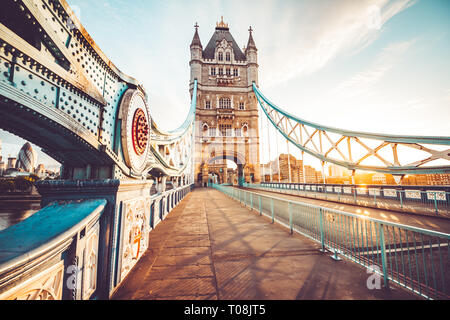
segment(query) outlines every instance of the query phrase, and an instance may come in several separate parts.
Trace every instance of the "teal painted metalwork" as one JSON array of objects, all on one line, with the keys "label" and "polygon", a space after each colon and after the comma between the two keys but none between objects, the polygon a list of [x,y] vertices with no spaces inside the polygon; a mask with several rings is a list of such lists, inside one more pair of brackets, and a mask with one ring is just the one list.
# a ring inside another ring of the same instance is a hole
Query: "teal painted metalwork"
[{"label": "teal painted metalwork", "polygon": [[[323,184],[273,183],[264,182],[260,184],[245,184],[246,187],[251,188],[262,189],[317,199],[347,203],[368,207],[397,210],[408,212],[437,215],[450,217],[450,192],[446,191],[445,187],[441,187],[441,190],[436,190],[437,186],[427,186],[425,190],[421,190],[417,187],[411,186],[403,186],[381,185],[376,186],[340,185],[336,185],[333,187],[344,188],[346,193],[325,191],[327,186]],[[306,187],[315,187],[317,190],[306,190]],[[300,187],[287,190],[287,186]]]},{"label": "teal painted metalwork", "polygon": [[15,225],[0,231],[0,275],[6,268],[10,268],[20,261],[23,262],[30,260],[36,255],[50,247],[63,239],[67,238],[76,233],[83,226],[87,223],[87,220],[97,219],[102,213],[106,205],[107,201],[103,199],[94,200],[76,201],[64,203],[54,203],[40,210],[30,217]]},{"label": "teal painted metalwork", "polygon": [[384,234],[384,227],[382,223],[378,223],[378,227],[380,236],[380,243],[382,262],[383,273],[384,285],[387,289],[388,287],[388,280],[387,265],[387,261],[385,248],[386,246]]},{"label": "teal painted metalwork", "polygon": [[[301,119],[283,110],[275,105],[266,98],[253,82],[253,90],[264,113],[279,133],[300,150],[309,154],[319,159],[324,162],[333,163],[345,167],[350,170],[369,170],[384,173],[402,175],[409,174],[450,173],[450,158],[447,152],[436,151],[420,144],[437,145],[446,146],[450,145],[450,137],[432,136],[411,136],[391,135],[345,130],[321,125]],[[427,152],[430,156],[422,158],[418,161],[401,165],[398,159],[397,146],[401,145]],[[353,141],[358,146],[362,146],[368,151],[364,157],[357,161],[352,161],[351,146]],[[381,156],[376,152],[387,146],[392,146],[393,157],[397,160],[392,163]],[[364,159],[372,156],[376,157],[383,162],[384,166],[372,166],[360,164]],[[377,148],[371,149],[358,139],[361,138],[382,141]],[[317,147],[311,148],[307,146],[316,132],[319,132],[320,146],[320,151]],[[435,159],[441,159],[448,162],[448,165],[428,166],[422,166]],[[345,140],[348,142],[348,154],[345,155],[338,147],[338,143]],[[311,135],[304,129],[309,138],[304,142],[302,138],[302,128],[308,127],[315,132]],[[331,144],[330,149],[322,150],[322,136],[325,136]],[[332,142],[327,133],[329,133],[341,135],[337,142]],[[339,152],[339,157],[330,157],[329,153],[335,150]],[[294,132],[298,129],[299,133]]]},{"label": "teal painted metalwork", "polygon": [[293,219],[292,206],[291,202],[288,202],[288,206],[289,220],[290,232],[292,235],[293,231]]}]

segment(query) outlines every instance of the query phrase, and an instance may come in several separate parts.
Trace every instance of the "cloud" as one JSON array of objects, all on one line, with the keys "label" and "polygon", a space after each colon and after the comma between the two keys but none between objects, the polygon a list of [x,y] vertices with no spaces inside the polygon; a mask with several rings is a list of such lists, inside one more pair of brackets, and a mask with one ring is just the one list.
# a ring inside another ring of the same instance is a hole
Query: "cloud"
[{"label": "cloud", "polygon": [[[299,5],[294,10],[288,6],[280,9],[279,15],[283,17],[283,23],[269,23],[270,26],[264,26],[263,34],[267,36],[260,43],[261,51],[260,60],[267,65],[263,67],[264,73],[260,76],[266,86],[273,86],[300,76],[308,75],[321,69],[342,53],[354,54],[365,48],[375,41],[383,31],[383,26],[397,14],[410,6],[415,2],[408,0],[398,0],[394,1],[380,0],[372,1],[325,1],[309,3],[303,6]],[[276,51],[269,49],[274,46],[276,47]],[[289,37],[283,36],[289,33]]]},{"label": "cloud", "polygon": [[383,49],[374,62],[369,68],[356,74],[336,87],[332,92],[332,94],[336,94],[348,98],[364,95],[368,95],[373,88],[383,77],[391,69],[401,60],[403,54],[417,41],[414,39],[409,41],[399,42],[391,44]]},{"label": "cloud", "polygon": [[[223,16],[225,21],[229,23],[232,34],[241,48],[248,42],[248,26],[252,25],[258,52],[260,82],[267,89],[300,76],[305,76],[321,69],[336,57],[343,53],[354,53],[372,43],[383,30],[384,24],[414,2],[409,0],[321,1],[276,0],[244,1],[233,0],[227,1],[170,1],[149,3],[141,1],[130,7],[121,1],[115,1],[113,5],[104,0],[92,4],[83,0],[74,0],[73,4],[79,4],[84,10],[93,5],[96,12],[103,11],[103,19],[115,23],[109,26],[111,36],[105,33],[105,25],[93,24],[93,38],[101,44],[102,49],[121,70],[140,81],[148,91],[151,111],[156,113],[155,118],[162,122],[167,129],[173,129],[183,121],[189,107],[188,81],[189,77],[189,45],[194,32],[193,24],[197,21],[200,25],[199,32],[204,48],[214,31],[215,23]],[[83,11],[83,18],[91,23],[91,12]]]}]

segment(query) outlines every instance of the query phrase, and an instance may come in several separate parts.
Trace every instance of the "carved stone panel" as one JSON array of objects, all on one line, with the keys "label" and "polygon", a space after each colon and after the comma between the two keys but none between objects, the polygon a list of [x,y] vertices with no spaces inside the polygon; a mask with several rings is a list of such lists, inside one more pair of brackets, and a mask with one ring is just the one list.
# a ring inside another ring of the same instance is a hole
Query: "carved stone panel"
[{"label": "carved stone panel", "polygon": [[0,300],[62,300],[62,294],[64,270],[64,262],[61,261],[50,268],[47,268],[38,274],[25,281],[12,289],[0,295]]},{"label": "carved stone panel", "polygon": [[122,250],[120,276],[121,281],[125,277],[147,249],[148,243],[148,236],[150,229],[149,221],[150,217],[150,197],[141,197],[132,200],[124,201],[122,204],[122,226],[123,230],[121,239],[122,243]]},{"label": "carved stone panel", "polygon": [[97,222],[95,226],[90,229],[86,239],[86,243],[84,252],[83,283],[83,299],[88,299],[97,288],[97,278],[98,256],[99,229],[99,222]]}]

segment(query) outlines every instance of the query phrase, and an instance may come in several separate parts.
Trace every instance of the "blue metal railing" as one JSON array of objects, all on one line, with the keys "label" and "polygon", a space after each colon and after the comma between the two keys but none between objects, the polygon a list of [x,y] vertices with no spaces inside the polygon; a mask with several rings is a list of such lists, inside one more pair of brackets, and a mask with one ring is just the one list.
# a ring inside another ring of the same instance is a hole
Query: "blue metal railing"
[{"label": "blue metal railing", "polygon": [[356,215],[338,210],[273,197],[241,189],[216,185],[211,186],[263,215],[269,216],[273,221],[288,227],[291,233],[297,232],[319,243],[322,251],[329,251],[336,260],[343,256],[369,269],[383,277],[385,287],[389,287],[389,282],[395,283],[427,299],[450,299],[450,276],[448,272],[450,265],[450,234],[433,231]]},{"label": "blue metal railing", "polygon": [[334,185],[314,184],[263,182],[260,184],[244,184],[247,187],[311,198],[376,208],[438,216],[446,217],[450,218],[450,193],[444,187],[431,186],[424,189],[413,186],[401,186],[403,187],[376,185],[369,186],[347,185]]}]

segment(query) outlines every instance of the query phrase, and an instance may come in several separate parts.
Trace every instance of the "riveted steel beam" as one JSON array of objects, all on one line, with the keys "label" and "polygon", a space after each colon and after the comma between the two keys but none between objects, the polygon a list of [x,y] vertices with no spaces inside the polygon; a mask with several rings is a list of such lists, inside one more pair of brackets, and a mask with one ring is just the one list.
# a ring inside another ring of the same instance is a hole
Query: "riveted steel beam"
[{"label": "riveted steel beam", "polygon": [[[416,174],[450,173],[450,149],[446,148],[450,143],[450,137],[434,136],[416,136],[392,135],[353,131],[326,126],[304,120],[293,115],[276,106],[263,95],[254,82],[253,90],[264,113],[278,132],[299,149],[325,162],[336,164],[351,170],[365,170],[386,173],[395,175]],[[398,147],[400,146],[418,150],[423,154],[415,155],[421,159],[410,162],[406,156],[399,154]],[[393,161],[389,161],[381,151],[390,146]],[[374,165],[362,164],[367,160],[375,159],[384,165]],[[347,140],[347,150],[339,149],[339,145],[343,140]],[[439,160],[445,164],[425,166],[433,160]],[[362,147],[363,153],[355,159],[355,152],[358,147]],[[429,145],[444,148],[444,150],[435,150]],[[375,147],[369,145],[364,141],[372,141]],[[337,151],[337,156],[331,156],[331,151]],[[331,133],[338,136],[334,140],[330,135]],[[324,148],[324,142],[329,143],[329,147]],[[306,140],[302,140],[305,133]]]}]

